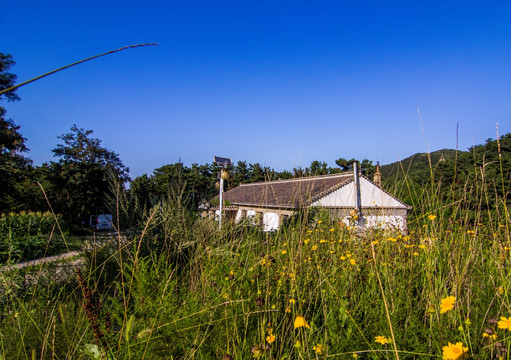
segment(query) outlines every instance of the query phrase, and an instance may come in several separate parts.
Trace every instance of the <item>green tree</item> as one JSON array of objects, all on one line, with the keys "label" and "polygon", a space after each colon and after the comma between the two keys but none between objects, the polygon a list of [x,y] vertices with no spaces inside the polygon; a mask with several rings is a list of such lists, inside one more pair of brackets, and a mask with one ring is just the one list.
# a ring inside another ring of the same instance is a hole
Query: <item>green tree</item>
[{"label": "green tree", "polygon": [[105,200],[112,196],[109,184],[109,176],[114,175],[122,185],[128,180],[129,169],[125,167],[116,153],[101,146],[101,140],[91,137],[93,130],[85,130],[73,125],[71,132],[58,137],[64,142],[53,149],[54,156],[59,158],[59,162],[53,162],[47,165],[47,180],[51,183],[50,200],[54,202],[58,211],[68,220],[78,224],[80,221],[87,222],[89,215],[105,212],[106,208]]},{"label": "green tree", "polygon": [[[22,154],[28,151],[25,145],[25,139],[19,132],[20,127],[15,124],[13,120],[6,118],[6,110],[0,106],[0,204],[0,213],[12,210],[19,210],[26,207],[26,202],[20,201],[25,195],[23,190],[27,188],[20,185],[28,180],[32,168],[31,161]],[[13,86],[16,80],[16,75],[9,72],[14,63],[11,55],[0,53],[0,91]],[[13,90],[0,95],[0,100],[15,101],[20,100]]]},{"label": "green tree", "polygon": [[356,161],[359,167],[359,171],[365,176],[372,177],[376,168],[370,160],[364,159],[361,161],[354,159],[348,160],[344,158],[340,158],[335,161],[342,171],[353,171],[353,165]]},{"label": "green tree", "polygon": [[322,162],[316,160],[311,162],[311,164],[307,170],[307,173],[311,176],[326,175],[328,172],[328,166],[326,162]]}]

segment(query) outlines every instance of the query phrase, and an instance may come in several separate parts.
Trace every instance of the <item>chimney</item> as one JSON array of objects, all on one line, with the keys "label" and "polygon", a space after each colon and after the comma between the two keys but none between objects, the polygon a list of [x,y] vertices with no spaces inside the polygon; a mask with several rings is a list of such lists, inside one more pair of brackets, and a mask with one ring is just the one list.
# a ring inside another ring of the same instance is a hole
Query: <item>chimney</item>
[{"label": "chimney", "polygon": [[377,162],[376,167],[376,171],[375,171],[373,179],[373,183],[379,187],[381,187],[381,175],[379,162]]}]

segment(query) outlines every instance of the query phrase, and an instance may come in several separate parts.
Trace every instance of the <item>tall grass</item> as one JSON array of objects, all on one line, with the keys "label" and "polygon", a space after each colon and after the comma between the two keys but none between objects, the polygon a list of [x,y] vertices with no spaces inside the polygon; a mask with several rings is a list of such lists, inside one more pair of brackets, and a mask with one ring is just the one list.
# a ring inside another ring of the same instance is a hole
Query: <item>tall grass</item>
[{"label": "tall grass", "polygon": [[[188,213],[182,202],[183,192],[176,191],[147,213],[139,230],[86,254],[87,263],[76,270],[79,275],[53,282],[51,270],[42,273],[40,281],[27,285],[27,274],[14,271],[0,273],[0,359],[23,359],[311,359],[318,358],[422,359],[442,357],[444,346],[460,343],[474,359],[510,358],[511,329],[499,328],[499,318],[511,316],[511,247],[506,194],[496,194],[497,203],[490,208],[467,206],[467,198],[485,202],[486,180],[482,175],[476,184],[465,184],[452,190],[453,197],[447,202],[440,200],[439,192],[444,185],[432,177],[432,185],[413,190],[414,208],[406,234],[377,230],[361,233],[336,221],[320,210],[297,216],[275,233],[263,233],[246,224],[228,224],[219,231],[213,221]],[[452,310],[441,301],[451,296],[455,298]]]}]

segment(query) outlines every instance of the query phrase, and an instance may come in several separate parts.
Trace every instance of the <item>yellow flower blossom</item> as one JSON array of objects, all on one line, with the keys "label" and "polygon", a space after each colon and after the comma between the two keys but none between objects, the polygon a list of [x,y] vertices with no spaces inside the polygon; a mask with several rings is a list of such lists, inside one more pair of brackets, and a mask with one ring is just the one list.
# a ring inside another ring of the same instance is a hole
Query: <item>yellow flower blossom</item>
[{"label": "yellow flower blossom", "polygon": [[310,242],[310,238],[308,238],[304,240],[304,244],[308,244]]},{"label": "yellow flower blossom", "polygon": [[313,349],[314,350],[316,354],[321,354],[322,352],[322,345],[320,344],[318,344],[314,346]]},{"label": "yellow flower blossom", "polygon": [[314,251],[318,249],[318,246],[317,245],[313,245],[311,248],[312,251]]},{"label": "yellow flower blossom", "polygon": [[345,256],[341,256],[340,259],[341,260],[346,260],[346,257]]},{"label": "yellow flower blossom", "polygon": [[431,215],[433,214],[429,215],[428,214],[428,219],[432,221],[436,219],[436,215]]},{"label": "yellow flower blossom", "polygon": [[266,338],[266,341],[270,344],[272,344],[276,339],[274,335],[270,333]]},{"label": "yellow flower blossom", "polygon": [[351,265],[355,265],[356,264],[356,260],[355,259],[351,259],[350,262]]},{"label": "yellow flower blossom", "polygon": [[375,338],[375,342],[379,343],[383,345],[388,344],[390,342],[389,339],[384,336],[376,336]]},{"label": "yellow flower blossom", "polygon": [[449,296],[441,300],[440,311],[440,313],[445,313],[453,309],[454,308],[454,304],[456,300],[457,299],[453,296]]},{"label": "yellow flower blossom", "polygon": [[511,331],[511,317],[505,318],[507,317],[501,317],[499,322],[498,323],[498,328],[503,329],[507,329]]},{"label": "yellow flower blossom", "polygon": [[284,255],[288,252],[286,250],[282,250],[281,253],[283,255]]},{"label": "yellow flower blossom", "polygon": [[297,301],[293,298],[289,299],[289,301],[290,304],[295,304],[296,302]]},{"label": "yellow flower blossom", "polygon": [[303,327],[310,329],[310,327],[307,323],[304,317],[300,315],[296,317],[294,323],[294,328],[297,329]]},{"label": "yellow flower blossom", "polygon": [[442,355],[444,360],[459,360],[468,358],[469,355],[468,352],[469,349],[466,347],[464,347],[462,342],[459,342],[455,344],[451,344],[450,341],[447,346],[442,347],[443,353]]}]

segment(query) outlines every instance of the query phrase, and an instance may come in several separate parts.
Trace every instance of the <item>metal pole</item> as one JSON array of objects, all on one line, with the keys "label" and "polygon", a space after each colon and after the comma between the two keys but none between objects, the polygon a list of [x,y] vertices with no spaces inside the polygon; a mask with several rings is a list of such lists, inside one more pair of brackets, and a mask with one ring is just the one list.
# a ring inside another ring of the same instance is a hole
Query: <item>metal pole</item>
[{"label": "metal pole", "polygon": [[359,225],[363,224],[362,218],[361,207],[361,202],[360,183],[358,171],[358,165],[356,161],[355,161],[353,165],[354,173],[355,196],[355,207],[358,216],[357,223]]},{"label": "metal pole", "polygon": [[219,229],[221,229],[222,221],[223,203],[223,191],[224,181],[221,175],[220,176],[220,180],[219,199],[220,203],[219,212]]}]

